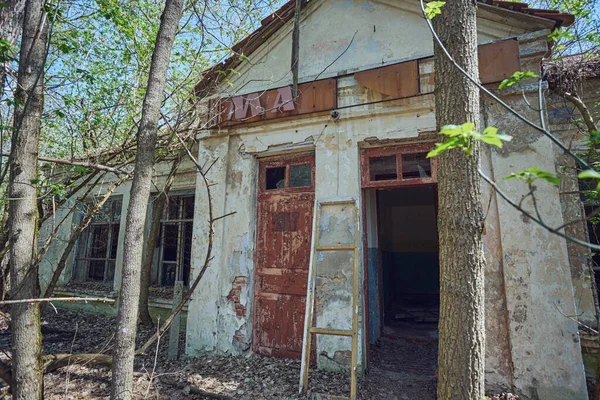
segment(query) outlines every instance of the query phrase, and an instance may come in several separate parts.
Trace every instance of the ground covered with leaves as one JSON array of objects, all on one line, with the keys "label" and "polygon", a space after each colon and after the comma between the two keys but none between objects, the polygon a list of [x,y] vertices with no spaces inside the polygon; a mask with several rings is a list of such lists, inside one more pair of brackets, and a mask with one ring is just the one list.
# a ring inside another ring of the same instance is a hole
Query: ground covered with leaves
[{"label": "ground covered with leaves", "polygon": [[[276,359],[251,355],[242,357],[208,356],[197,358],[182,357],[178,360],[167,360],[167,337],[162,340],[148,355],[136,357],[134,385],[134,399],[246,399],[250,400],[285,399],[325,399],[329,396],[317,396],[316,393],[347,396],[349,392],[349,377],[345,374],[310,370],[310,392],[299,396],[298,387],[300,372],[300,362],[296,360]],[[360,380],[359,398],[373,400],[435,400],[435,358],[437,354],[437,342],[403,342],[396,339],[385,339],[372,348],[372,365],[368,373]],[[113,332],[116,322],[114,318],[47,307],[43,314],[44,354],[111,353],[114,340]],[[110,368],[85,365],[71,365],[45,375],[45,399],[106,399],[110,393]],[[10,357],[10,334],[6,318],[0,321],[0,350],[4,361]],[[154,333],[154,329],[138,328],[138,347]],[[421,360],[418,364],[407,367],[407,359],[417,357]],[[180,351],[182,355],[185,337],[180,335]],[[503,396],[495,399],[517,399]],[[8,397],[5,386],[1,392]]]}]

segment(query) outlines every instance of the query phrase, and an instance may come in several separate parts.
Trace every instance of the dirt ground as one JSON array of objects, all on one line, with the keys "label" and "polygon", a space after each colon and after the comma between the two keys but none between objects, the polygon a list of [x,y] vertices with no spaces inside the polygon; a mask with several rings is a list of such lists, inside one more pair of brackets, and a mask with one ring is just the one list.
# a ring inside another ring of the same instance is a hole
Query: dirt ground
[{"label": "dirt ground", "polygon": [[[347,396],[349,392],[349,377],[345,374],[310,370],[310,391],[306,394],[298,395],[300,361],[251,356],[239,357],[208,357],[192,358],[182,357],[176,361],[167,360],[167,338],[159,344],[158,351],[136,359],[134,385],[134,399],[238,399],[242,400],[291,399],[306,399],[328,398],[314,395],[315,393]],[[437,355],[437,342],[427,341],[406,341],[396,338],[383,338],[378,345],[372,346],[370,370],[359,382],[359,398],[373,400],[435,400],[435,359]],[[98,315],[48,308],[43,312],[44,350],[45,354],[66,353],[111,353],[115,319]],[[106,399],[110,393],[110,369],[82,365],[73,365],[45,375],[45,399]],[[0,321],[0,353],[5,360],[10,354],[10,334],[6,321]],[[138,329],[138,346],[153,333],[153,329]],[[184,335],[180,336],[180,350],[183,355]],[[417,358],[419,363],[408,362]],[[516,399],[516,397],[501,397],[505,399]]]}]

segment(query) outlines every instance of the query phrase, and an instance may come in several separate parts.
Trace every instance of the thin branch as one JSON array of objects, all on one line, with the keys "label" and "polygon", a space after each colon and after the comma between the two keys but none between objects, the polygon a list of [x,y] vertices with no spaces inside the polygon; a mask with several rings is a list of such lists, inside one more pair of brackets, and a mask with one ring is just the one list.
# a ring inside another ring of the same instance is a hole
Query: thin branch
[{"label": "thin branch", "polygon": [[589,169],[588,163],[581,158],[567,147],[549,131],[529,120],[529,119],[522,115],[501,99],[486,88],[480,83],[478,78],[475,78],[465,71],[454,59],[450,54],[435,31],[432,24],[425,11],[424,0],[420,0],[420,4],[423,15],[436,43],[438,44],[445,55],[462,74],[478,88],[493,99],[508,111],[530,127],[542,133],[551,140],[551,141],[572,158],[585,169]]},{"label": "thin branch", "polygon": [[557,228],[551,227],[521,207],[512,200],[498,187],[496,183],[492,180],[480,169],[477,170],[479,174],[495,191],[498,194],[508,203],[513,207],[532,220],[550,232],[555,234],[570,241],[589,248],[595,250],[600,250],[600,245],[592,244],[570,236],[563,233]]}]

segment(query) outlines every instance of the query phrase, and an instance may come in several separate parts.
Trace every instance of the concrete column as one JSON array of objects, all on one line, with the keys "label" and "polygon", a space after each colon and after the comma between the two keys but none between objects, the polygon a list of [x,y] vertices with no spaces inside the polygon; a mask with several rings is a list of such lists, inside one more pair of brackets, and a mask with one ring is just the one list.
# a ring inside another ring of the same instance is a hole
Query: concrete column
[{"label": "concrete column", "polygon": [[[360,165],[359,150],[351,132],[345,131],[341,125],[336,125],[336,131],[321,138],[316,144],[316,182],[315,193],[317,201],[324,201],[344,197],[353,197],[358,199],[359,215],[359,243],[362,247],[362,227],[360,207]],[[315,315],[317,326],[339,329],[351,329],[352,325],[351,309],[352,299],[352,273],[353,261],[348,254],[340,252],[329,252],[316,259],[317,270]],[[317,352],[319,368],[337,370],[350,366],[351,338],[317,335]],[[364,347],[362,331],[364,321],[359,317],[359,331],[358,364],[361,365],[364,353]],[[359,248],[359,276],[360,288],[363,284],[362,267],[363,263],[362,248]],[[329,221],[323,220],[319,231],[333,229],[333,218]],[[362,290],[359,290],[360,312],[362,316]]]},{"label": "concrete column", "polygon": [[[499,199],[498,206],[504,269],[504,276],[515,387],[519,395],[526,399],[558,400],[563,399],[587,399],[587,393],[577,323],[568,318],[577,316],[566,241],[558,236],[549,232],[514,209],[506,201]],[[526,183],[519,180],[502,181],[503,177],[532,166],[554,173],[554,151],[548,139],[514,124],[513,141],[502,153],[495,151],[492,155],[493,174],[501,189],[518,202],[528,191]],[[535,194],[541,216],[548,225],[557,227],[563,223],[558,187],[544,181],[537,181]],[[531,213],[535,212],[530,198],[522,203]],[[492,121],[491,125],[499,126]]]},{"label": "concrete column", "polygon": [[[197,355],[216,350],[218,330],[217,323],[219,312],[218,304],[220,291],[219,284],[220,268],[223,255],[222,246],[224,224],[216,223],[214,231],[213,249],[212,254],[213,258],[201,281],[196,289],[189,306],[189,312],[187,320],[186,355]],[[208,181],[215,186],[211,186],[213,217],[223,215],[225,211],[226,181],[228,154],[228,136],[220,136],[215,138],[208,137],[201,140],[199,144],[198,159],[200,165],[209,165],[215,162],[208,174]],[[209,229],[208,200],[206,190],[206,186],[202,177],[198,173],[196,185],[192,248],[191,283],[195,278],[203,266],[206,255]]]}]

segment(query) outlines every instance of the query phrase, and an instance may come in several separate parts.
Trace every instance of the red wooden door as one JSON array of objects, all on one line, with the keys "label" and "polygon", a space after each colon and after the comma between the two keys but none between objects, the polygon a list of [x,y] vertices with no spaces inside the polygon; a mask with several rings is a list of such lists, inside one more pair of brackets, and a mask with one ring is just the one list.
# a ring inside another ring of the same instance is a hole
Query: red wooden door
[{"label": "red wooden door", "polygon": [[257,232],[257,262],[255,274],[255,288],[253,346],[255,352],[263,355],[290,358],[297,358],[301,357],[311,240],[314,199],[314,155],[293,158],[265,161],[260,163]]}]

